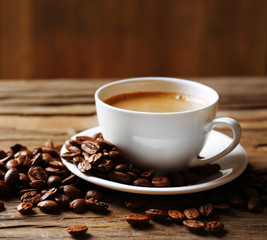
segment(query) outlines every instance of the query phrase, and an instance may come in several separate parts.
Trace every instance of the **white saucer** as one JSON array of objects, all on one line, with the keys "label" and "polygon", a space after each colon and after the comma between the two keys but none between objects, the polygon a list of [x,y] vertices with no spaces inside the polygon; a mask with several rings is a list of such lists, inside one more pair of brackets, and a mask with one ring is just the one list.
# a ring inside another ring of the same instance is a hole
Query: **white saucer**
[{"label": "white saucer", "polygon": [[[184,194],[188,193],[192,193],[202,191],[214,188],[220,186],[229,182],[236,178],[244,171],[246,167],[248,162],[246,153],[243,147],[239,144],[232,152],[220,159],[214,162],[220,164],[221,168],[220,172],[209,177],[201,179],[201,181],[196,184],[187,186],[177,187],[165,187],[161,188],[153,187],[142,187],[129,185],[111,181],[88,175],[81,173],[75,165],[63,159],[62,160],[63,162],[72,173],[81,178],[87,181],[100,186],[112,189],[121,191],[141,194],[162,195]],[[214,155],[219,152],[227,146],[231,142],[231,138],[219,132],[212,130],[208,139],[200,155],[201,156],[210,156]],[[73,136],[72,139],[74,139],[78,136],[92,136],[97,133],[101,132],[100,127],[96,127],[83,131]],[[67,151],[64,144],[61,150],[61,154]]]}]

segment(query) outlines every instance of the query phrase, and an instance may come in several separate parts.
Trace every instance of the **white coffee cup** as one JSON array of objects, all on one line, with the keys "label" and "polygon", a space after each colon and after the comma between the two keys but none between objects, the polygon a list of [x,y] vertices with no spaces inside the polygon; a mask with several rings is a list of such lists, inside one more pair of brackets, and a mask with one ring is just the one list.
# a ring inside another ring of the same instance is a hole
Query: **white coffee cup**
[{"label": "white coffee cup", "polygon": [[[241,128],[239,124],[236,120],[227,117],[219,118],[215,118],[219,97],[216,91],[209,87],[199,83],[182,79],[159,77],[147,77],[143,78],[133,78],[109,83],[99,88],[95,94],[95,98],[98,121],[104,138],[117,146],[130,157],[134,164],[160,170],[177,169],[182,169],[189,167],[198,166],[213,162],[231,152],[239,143],[241,136]],[[134,111],[122,109],[107,104],[103,101],[113,96],[126,93],[141,92],[146,92],[150,91],[176,92],[184,94],[189,94],[205,100],[208,103],[202,107],[192,110],[181,112],[155,113]],[[233,137],[232,141],[228,147],[214,156],[198,158],[199,155],[213,127],[219,123],[227,124],[231,129],[233,133]]]}]

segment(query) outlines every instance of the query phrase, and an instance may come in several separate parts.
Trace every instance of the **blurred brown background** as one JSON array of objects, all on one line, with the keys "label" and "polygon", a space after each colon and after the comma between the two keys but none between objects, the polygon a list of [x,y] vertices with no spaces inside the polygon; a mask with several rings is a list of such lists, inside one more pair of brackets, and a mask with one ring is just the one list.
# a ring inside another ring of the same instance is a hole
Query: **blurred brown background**
[{"label": "blurred brown background", "polygon": [[0,78],[4,79],[17,78],[73,78],[153,76],[202,76],[267,75],[267,0],[261,0],[0,0]]}]

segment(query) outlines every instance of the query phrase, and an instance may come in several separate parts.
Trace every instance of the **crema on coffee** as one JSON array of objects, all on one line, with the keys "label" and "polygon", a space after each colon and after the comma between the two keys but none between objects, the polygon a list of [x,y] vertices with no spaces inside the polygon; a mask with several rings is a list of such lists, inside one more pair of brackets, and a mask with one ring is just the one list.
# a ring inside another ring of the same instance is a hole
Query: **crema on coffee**
[{"label": "crema on coffee", "polygon": [[159,113],[176,112],[180,112],[194,110],[203,107],[208,104],[205,100],[195,96],[173,92],[135,92],[131,93],[128,93],[116,95],[104,100],[105,103],[118,108],[135,111],[144,112],[155,112]]}]

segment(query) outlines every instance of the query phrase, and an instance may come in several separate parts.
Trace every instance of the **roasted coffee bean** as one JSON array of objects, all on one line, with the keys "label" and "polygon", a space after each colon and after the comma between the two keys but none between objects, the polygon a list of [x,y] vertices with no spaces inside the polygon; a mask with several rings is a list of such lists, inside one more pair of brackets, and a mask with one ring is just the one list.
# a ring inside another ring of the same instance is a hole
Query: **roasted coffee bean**
[{"label": "roasted coffee bean", "polygon": [[47,153],[53,158],[59,158],[59,156],[58,152],[54,149],[46,147],[42,147],[42,151],[43,153]]},{"label": "roasted coffee bean", "polygon": [[213,208],[218,211],[220,212],[224,212],[228,211],[231,207],[231,205],[227,203],[221,203],[213,205]]},{"label": "roasted coffee bean", "polygon": [[61,178],[59,176],[53,175],[51,176],[49,176],[47,180],[47,185],[50,186],[59,186],[61,182]]},{"label": "roasted coffee bean", "polygon": [[38,193],[38,189],[33,189],[27,188],[25,189],[24,189],[20,191],[19,192],[20,197],[21,196],[28,192],[30,192],[35,191],[33,192]]},{"label": "roasted coffee bean", "polygon": [[204,217],[208,217],[212,215],[213,211],[213,205],[211,203],[207,203],[205,204],[204,204],[199,207],[199,211],[200,215]]},{"label": "roasted coffee bean", "polygon": [[182,212],[178,210],[168,210],[168,215],[174,222],[178,223],[182,223],[182,221],[186,219],[186,218],[183,212]]},{"label": "roasted coffee bean", "polygon": [[92,166],[88,160],[85,160],[81,162],[78,164],[78,169],[83,173],[88,173],[92,170]]},{"label": "roasted coffee bean", "polygon": [[127,171],[126,173],[131,177],[133,181],[137,179],[139,177],[133,172],[131,172]]},{"label": "roasted coffee bean", "polygon": [[97,200],[102,201],[104,197],[103,193],[100,191],[96,189],[90,189],[92,190],[88,190],[86,193],[86,197],[87,199],[92,198],[96,199]]},{"label": "roasted coffee bean", "polygon": [[151,170],[143,172],[140,176],[140,178],[144,178],[150,180],[152,180],[154,178],[155,172],[154,170]]},{"label": "roasted coffee bean", "polygon": [[173,185],[173,186],[177,186],[177,187],[185,185],[184,180],[182,175],[176,172],[173,172],[169,174],[171,179],[171,181]]},{"label": "roasted coffee bean", "polygon": [[6,169],[8,170],[12,168],[18,168],[19,166],[19,164],[17,160],[13,159],[9,160],[6,164]]},{"label": "roasted coffee bean", "polygon": [[80,157],[80,154],[77,152],[69,151],[64,153],[60,156],[63,158],[68,161],[70,161],[75,157]]},{"label": "roasted coffee bean", "polygon": [[50,161],[49,164],[50,167],[60,169],[66,169],[65,165],[60,161]]},{"label": "roasted coffee bean", "polygon": [[82,142],[73,140],[71,139],[68,140],[64,142],[66,143],[64,144],[67,149],[69,150],[69,147],[74,146],[80,148],[81,148],[81,146]]},{"label": "roasted coffee bean", "polygon": [[151,182],[152,181],[147,180],[149,179],[141,178],[136,179],[133,183],[134,186],[141,186],[148,187],[153,186]]},{"label": "roasted coffee bean", "polygon": [[77,136],[75,140],[79,142],[90,141],[95,141],[95,139],[91,137],[87,136]]},{"label": "roasted coffee bean", "polygon": [[45,170],[48,174],[53,175],[65,176],[64,175],[66,176],[66,171],[64,170],[51,167],[46,167]]},{"label": "roasted coffee bean", "polygon": [[224,224],[220,223],[222,222],[216,221],[212,221],[208,223],[207,223],[206,227],[207,231],[208,231],[213,234],[221,233],[224,229]]},{"label": "roasted coffee bean", "polygon": [[79,213],[84,213],[87,209],[87,205],[85,199],[81,198],[77,198],[79,199],[76,199],[70,202],[70,210],[71,208],[74,212]]},{"label": "roasted coffee bean", "polygon": [[54,188],[49,189],[43,196],[42,194],[41,201],[43,201],[53,199],[56,195],[58,191],[58,189],[54,187]]},{"label": "roasted coffee bean", "polygon": [[156,187],[167,187],[171,186],[171,182],[169,178],[165,177],[154,177],[152,180],[152,184]]},{"label": "roasted coffee bean", "polygon": [[159,209],[148,209],[145,213],[149,218],[157,221],[161,221],[165,220],[168,216],[167,212]]},{"label": "roasted coffee bean", "polygon": [[121,157],[121,153],[119,151],[115,150],[111,151],[108,153],[110,159],[115,161]]},{"label": "roasted coffee bean", "polygon": [[24,155],[21,155],[16,159],[21,169],[25,169],[26,167],[26,169],[30,167],[32,163],[31,160],[32,159],[28,156]]},{"label": "roasted coffee bean", "polygon": [[147,201],[145,198],[139,197],[133,197],[131,198],[130,198],[125,201],[125,205],[128,209],[133,210],[139,209],[146,205]]},{"label": "roasted coffee bean", "polygon": [[3,211],[5,208],[4,202],[1,200],[0,201],[0,211]]},{"label": "roasted coffee bean", "polygon": [[240,208],[240,207],[242,208],[246,206],[246,201],[243,197],[238,195],[233,195],[235,196],[232,196],[228,198],[227,197],[228,204],[229,202],[232,206]]},{"label": "roasted coffee bean", "polygon": [[20,203],[17,207],[17,211],[21,214],[23,215],[28,214],[32,211],[33,207],[33,204],[30,202],[24,202]]},{"label": "roasted coffee bean", "polygon": [[62,195],[57,195],[59,196],[55,197],[55,201],[57,202],[60,207],[69,207],[70,198],[66,195],[64,194]]},{"label": "roasted coffee bean", "polygon": [[127,165],[122,163],[117,165],[114,167],[115,172],[116,171],[123,172],[125,172],[129,171],[129,169]]},{"label": "roasted coffee bean", "polygon": [[19,183],[24,186],[27,186],[28,185],[30,181],[27,175],[23,173],[19,173]]},{"label": "roasted coffee bean", "polygon": [[70,146],[68,149],[69,151],[76,152],[79,154],[83,153],[82,152],[82,150],[78,147],[74,146]]},{"label": "roasted coffee bean", "polygon": [[85,234],[87,232],[88,228],[87,226],[83,225],[72,225],[74,226],[69,226],[67,229],[68,233],[73,236],[81,236]]},{"label": "roasted coffee bean", "polygon": [[96,133],[93,137],[93,139],[100,141],[103,141],[104,139],[102,133],[98,132],[100,133]]},{"label": "roasted coffee bean", "polygon": [[41,167],[37,166],[33,166],[29,169],[28,173],[28,177],[29,177],[31,181],[40,180],[44,180],[46,181],[48,177],[48,173]]},{"label": "roasted coffee bean", "polygon": [[4,182],[9,186],[12,186],[16,185],[19,181],[19,173],[18,169],[14,168],[9,169],[6,173],[4,178]]},{"label": "roasted coffee bean", "polygon": [[65,185],[63,189],[64,193],[72,199],[81,198],[83,198],[83,193],[77,188],[71,185]]},{"label": "roasted coffee bean", "polygon": [[101,153],[95,153],[97,154],[93,154],[89,157],[88,161],[94,166],[96,166],[102,163],[103,161],[103,154]]},{"label": "roasted coffee bean", "polygon": [[126,222],[132,225],[144,225],[148,224],[150,219],[149,218],[148,216],[139,214],[129,214],[125,216],[125,218]]},{"label": "roasted coffee bean", "polygon": [[132,177],[126,173],[124,173],[116,171],[111,171],[107,173],[108,178],[109,178],[114,181],[123,183],[128,184],[130,184],[132,181]]},{"label": "roasted coffee bean", "polygon": [[43,161],[42,157],[42,153],[40,153],[42,152],[38,153],[32,158],[31,163],[32,166],[40,166],[41,165]]},{"label": "roasted coffee bean", "polygon": [[191,220],[195,220],[195,219],[199,218],[200,215],[197,209],[195,208],[187,208],[189,209],[185,209],[183,212],[187,219]]},{"label": "roasted coffee bean", "polygon": [[199,232],[203,230],[205,225],[202,221],[196,220],[185,220],[184,219],[183,224],[188,230],[195,232]]},{"label": "roasted coffee bean", "polygon": [[91,155],[91,154],[95,154],[96,153],[100,150],[100,145],[99,147],[98,141],[97,141],[93,139],[91,140],[84,141],[82,145],[81,146],[82,149],[86,152]]},{"label": "roasted coffee bean", "polygon": [[42,201],[37,204],[37,207],[41,210],[45,212],[53,212],[58,210],[58,205],[55,201],[51,200],[44,200],[46,201]]},{"label": "roasted coffee bean", "polygon": [[104,140],[102,141],[98,141],[99,144],[101,148],[105,149],[109,151],[114,150],[115,147],[114,144],[113,144],[108,141]]},{"label": "roasted coffee bean", "polygon": [[73,174],[70,175],[61,181],[62,186],[63,185],[67,185],[72,184],[77,180],[77,177]]},{"label": "roasted coffee bean", "polygon": [[90,210],[98,212],[99,211],[104,211],[108,209],[108,205],[106,203],[102,202],[99,201],[93,198],[89,198],[91,199],[87,199],[86,202],[87,205]]},{"label": "roasted coffee bean", "polygon": [[30,202],[31,203],[35,206],[36,205],[40,202],[41,195],[39,194],[34,195],[36,196],[29,197],[22,200],[22,202]]},{"label": "roasted coffee bean", "polygon": [[247,202],[247,209],[248,211],[258,213],[263,211],[263,206],[260,198],[258,197],[250,197]]},{"label": "roasted coffee bean", "polygon": [[11,150],[14,154],[22,150],[28,149],[26,147],[20,144],[16,144],[10,147]]},{"label": "roasted coffee bean", "polygon": [[24,192],[20,192],[22,193],[21,200],[22,201],[27,198],[30,198],[36,196],[38,194],[38,190],[37,189],[35,190],[31,189],[27,189],[29,190],[23,193]]},{"label": "roasted coffee bean", "polygon": [[43,180],[36,180],[29,183],[29,185],[30,188],[38,189],[42,189],[46,187],[47,186],[47,182]]},{"label": "roasted coffee bean", "polygon": [[26,149],[24,150],[22,150],[18,152],[15,154],[14,153],[14,158],[19,158],[21,156],[28,156],[30,158],[34,157],[33,156],[33,154],[30,150]]},{"label": "roasted coffee bean", "polygon": [[219,172],[220,168],[220,165],[218,164],[210,164],[206,165],[197,167],[197,173],[203,175],[208,176],[216,173]]},{"label": "roasted coffee bean", "polygon": [[111,171],[114,165],[114,162],[108,159],[105,159],[102,163],[97,166],[97,169],[100,171],[106,172]]},{"label": "roasted coffee bean", "polygon": [[5,154],[5,158],[3,154],[2,157],[0,161],[3,163],[5,163],[10,160],[14,157],[14,154],[12,152],[8,152]]}]

